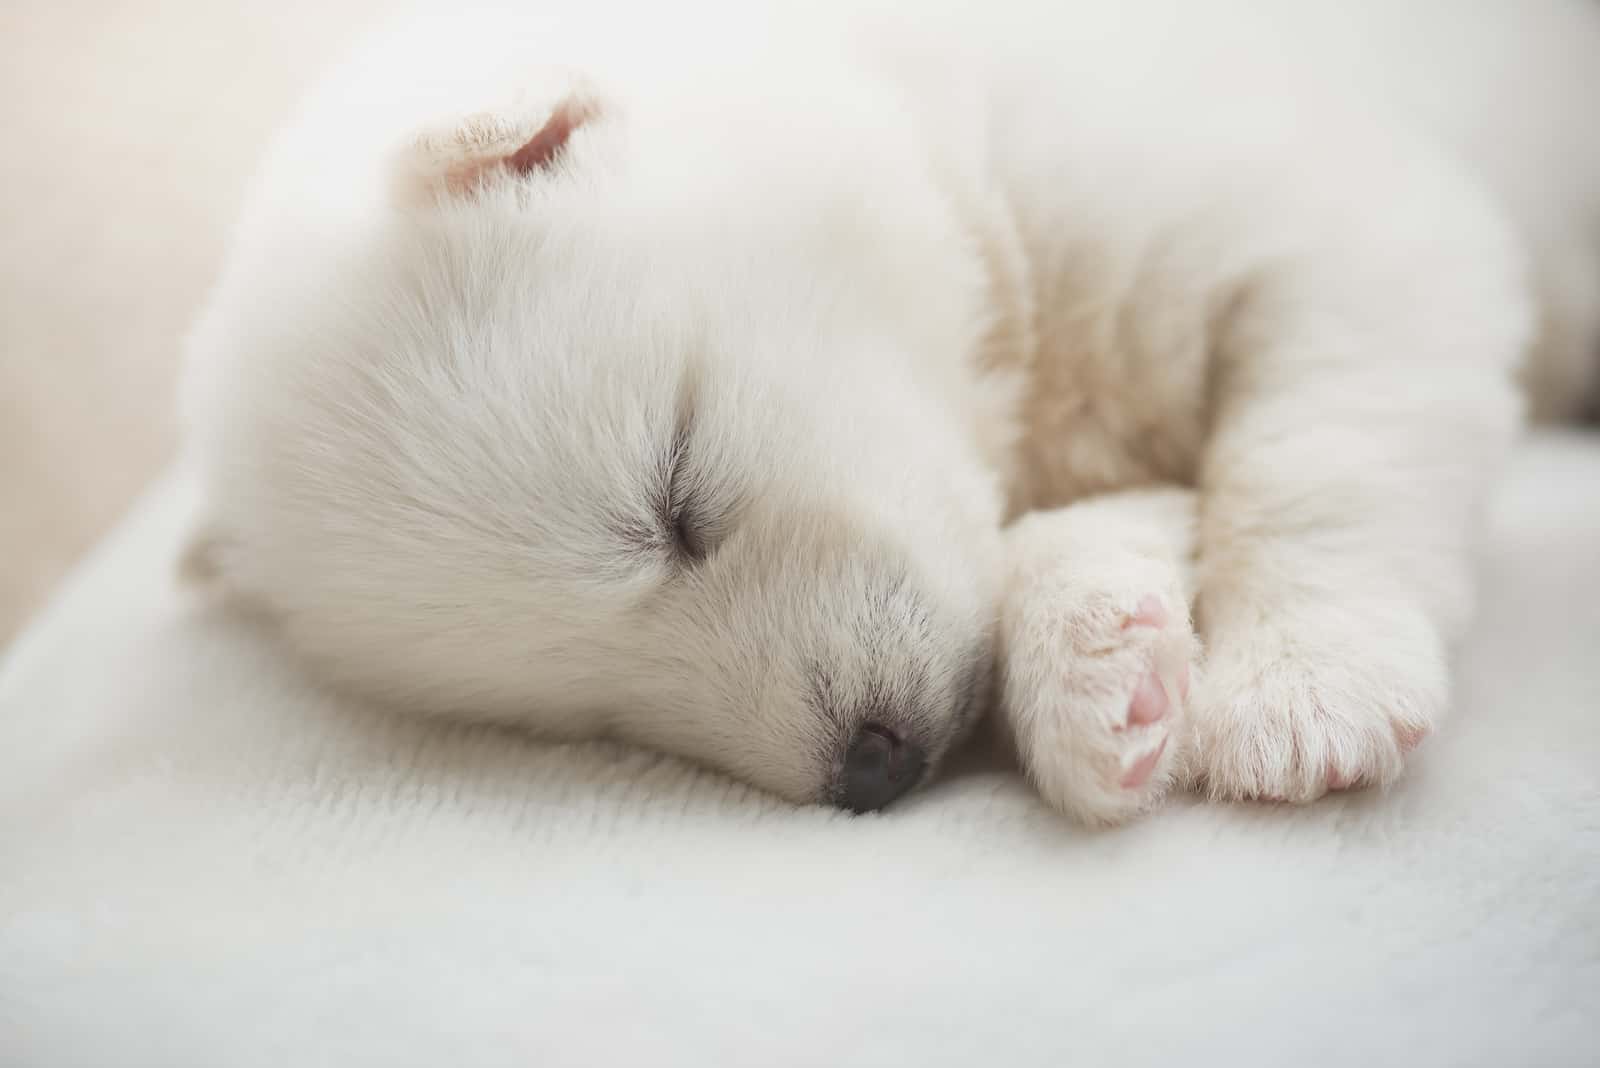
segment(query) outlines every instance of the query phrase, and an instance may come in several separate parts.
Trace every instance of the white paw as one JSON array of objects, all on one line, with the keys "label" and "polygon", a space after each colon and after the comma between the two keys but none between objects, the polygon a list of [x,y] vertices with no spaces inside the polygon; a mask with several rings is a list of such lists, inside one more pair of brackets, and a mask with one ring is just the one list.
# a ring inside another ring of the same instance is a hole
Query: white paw
[{"label": "white paw", "polygon": [[1101,589],[1087,592],[1045,579],[1023,591],[1007,609],[1001,700],[1024,769],[1048,802],[1090,824],[1118,824],[1154,806],[1171,787],[1182,755],[1184,710],[1198,648],[1184,603],[1174,588],[1157,594],[1144,587],[1120,596]]},{"label": "white paw", "polygon": [[1430,734],[1446,704],[1447,674],[1442,643],[1423,622],[1393,613],[1379,613],[1361,625],[1299,619],[1295,626],[1269,627],[1236,641],[1218,635],[1211,645],[1206,678],[1193,701],[1189,780],[1215,798],[1308,802],[1332,790],[1392,783],[1403,771],[1406,754]]}]

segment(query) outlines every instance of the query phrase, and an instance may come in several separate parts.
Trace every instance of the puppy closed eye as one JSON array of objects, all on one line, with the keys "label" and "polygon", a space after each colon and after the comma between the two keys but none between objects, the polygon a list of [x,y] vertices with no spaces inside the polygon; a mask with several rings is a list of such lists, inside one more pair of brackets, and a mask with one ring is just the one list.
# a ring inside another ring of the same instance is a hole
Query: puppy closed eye
[{"label": "puppy closed eye", "polygon": [[662,485],[658,513],[664,533],[675,554],[689,563],[700,563],[709,557],[727,532],[726,516],[718,514],[713,507],[714,494],[708,485],[704,473],[691,456],[688,433],[680,432],[673,440]]},{"label": "puppy closed eye", "polygon": [[731,532],[737,511],[737,500],[712,474],[712,466],[694,454],[687,429],[682,427],[660,451],[649,467],[644,512],[631,508],[613,515],[613,530],[626,552],[626,559],[639,563],[650,562],[692,567],[708,560]]}]

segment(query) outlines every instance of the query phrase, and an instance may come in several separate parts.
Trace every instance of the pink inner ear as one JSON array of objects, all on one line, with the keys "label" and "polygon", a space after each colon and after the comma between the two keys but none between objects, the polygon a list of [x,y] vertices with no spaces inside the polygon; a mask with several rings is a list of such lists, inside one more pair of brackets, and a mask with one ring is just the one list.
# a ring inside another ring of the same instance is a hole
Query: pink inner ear
[{"label": "pink inner ear", "polygon": [[573,132],[593,115],[593,107],[589,102],[570,97],[558,104],[544,126],[529,141],[503,160],[504,165],[519,175],[526,175],[549,166],[563,150]]},{"label": "pink inner ear", "polygon": [[[403,204],[427,204],[438,192],[460,197],[471,195],[486,178],[507,173],[524,176],[555,167],[573,132],[600,112],[597,100],[582,90],[570,92],[553,107],[537,130],[528,136],[531,123],[519,122],[491,113],[466,117],[448,127],[419,136],[396,174],[395,194]],[[531,119],[537,115],[524,113],[524,118]]]}]

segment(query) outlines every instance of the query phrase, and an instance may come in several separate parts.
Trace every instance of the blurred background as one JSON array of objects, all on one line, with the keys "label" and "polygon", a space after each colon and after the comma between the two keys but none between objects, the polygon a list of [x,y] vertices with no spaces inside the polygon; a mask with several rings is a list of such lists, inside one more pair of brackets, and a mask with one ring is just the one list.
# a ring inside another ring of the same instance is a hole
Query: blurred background
[{"label": "blurred background", "polygon": [[69,569],[119,517],[171,457],[176,437],[174,390],[183,337],[220,263],[228,229],[265,140],[291,113],[300,93],[374,18],[395,5],[369,0],[162,0],[5,0],[0,5],[0,410],[0,648],[4,647]]}]

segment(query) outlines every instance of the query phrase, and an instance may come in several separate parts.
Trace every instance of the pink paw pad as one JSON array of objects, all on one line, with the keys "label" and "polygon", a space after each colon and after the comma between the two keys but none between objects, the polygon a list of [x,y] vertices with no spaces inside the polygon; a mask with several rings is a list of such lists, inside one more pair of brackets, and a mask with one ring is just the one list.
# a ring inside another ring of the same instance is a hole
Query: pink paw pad
[{"label": "pink paw pad", "polygon": [[1163,738],[1159,745],[1152,751],[1138,759],[1122,776],[1119,784],[1125,789],[1132,789],[1141,786],[1148,780],[1158,763],[1167,745],[1167,739]]},{"label": "pink paw pad", "polygon": [[1124,622],[1123,629],[1128,629],[1135,626],[1164,627],[1168,621],[1169,616],[1161,600],[1153,594],[1147,594],[1138,603],[1135,613]]},{"label": "pink paw pad", "polygon": [[1130,703],[1128,714],[1128,725],[1145,725],[1159,721],[1167,714],[1169,707],[1168,698],[1161,684],[1154,674],[1149,674],[1142,679],[1135,690]]}]

